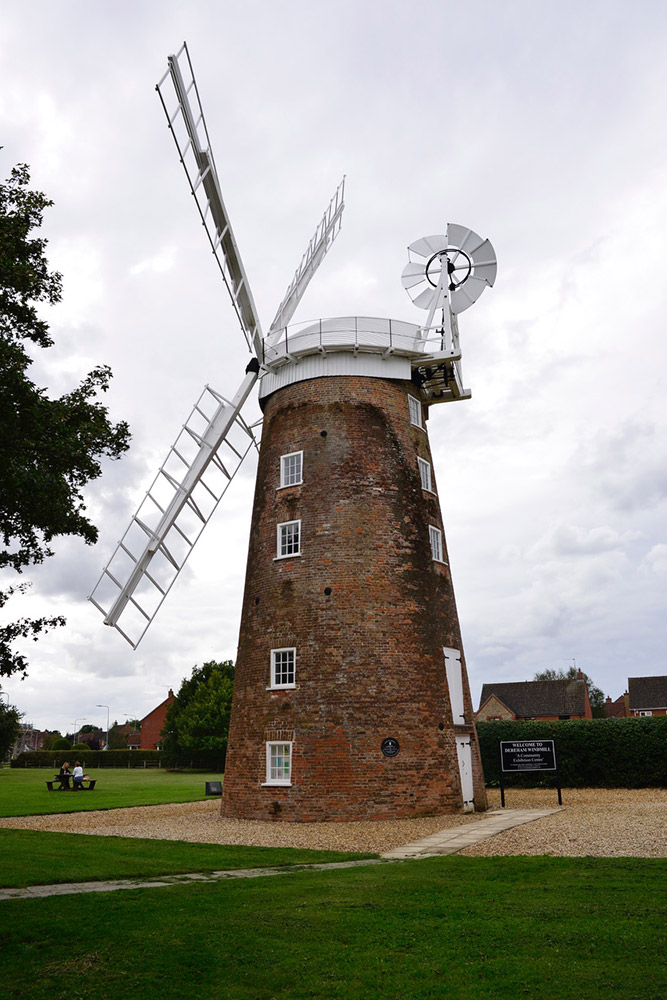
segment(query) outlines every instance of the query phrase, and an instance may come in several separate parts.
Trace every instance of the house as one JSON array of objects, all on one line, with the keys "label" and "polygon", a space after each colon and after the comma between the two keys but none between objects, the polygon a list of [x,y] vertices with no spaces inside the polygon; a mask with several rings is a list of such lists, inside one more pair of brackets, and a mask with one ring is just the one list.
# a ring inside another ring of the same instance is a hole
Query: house
[{"label": "house", "polygon": [[131,730],[126,736],[127,747],[129,750],[133,750],[140,749],[141,745],[141,731]]},{"label": "house", "polygon": [[607,718],[625,718],[629,716],[629,694],[627,690],[613,702],[609,695],[605,701],[605,714]]},{"label": "house", "polygon": [[483,684],[479,708],[475,714],[475,722],[505,720],[545,720],[592,719],[592,713],[585,680],[581,677],[576,679],[567,679]]},{"label": "house", "polygon": [[144,717],[141,721],[141,737],[139,748],[143,750],[152,750],[161,748],[161,733],[164,726],[167,711],[170,706],[175,700],[174,692],[170,687],[168,697]]},{"label": "house", "polygon": [[663,715],[667,715],[667,675],[660,676],[636,677],[628,677],[629,716],[633,717]]},{"label": "house", "polygon": [[25,723],[21,722],[18,734],[11,752],[11,756],[14,757],[23,752],[28,751],[41,750],[48,734],[47,731],[36,730],[32,723]]}]

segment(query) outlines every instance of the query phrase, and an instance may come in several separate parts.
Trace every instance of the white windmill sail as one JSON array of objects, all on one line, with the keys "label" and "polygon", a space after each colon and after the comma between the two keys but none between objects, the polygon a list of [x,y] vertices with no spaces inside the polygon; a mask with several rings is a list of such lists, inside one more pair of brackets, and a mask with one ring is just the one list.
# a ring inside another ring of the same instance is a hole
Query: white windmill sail
[{"label": "white windmill sail", "polygon": [[280,337],[284,329],[290,321],[312,277],[340,231],[344,206],[344,193],[345,177],[344,175],[314,233],[272,322],[266,340],[267,346],[272,346]]},{"label": "white windmill sail", "polygon": [[[162,103],[174,140],[214,254],[248,344],[257,356],[261,358],[262,344],[262,331],[251,290],[223,200],[205,120],[187,47],[185,42],[178,53],[168,57],[168,69],[156,87]],[[173,85],[173,94],[168,91],[168,80]]]},{"label": "white windmill sail", "polygon": [[[252,428],[241,418],[241,411],[258,378],[265,348],[260,321],[222,196],[206,125],[187,48],[185,42],[177,54],[168,58],[168,70],[156,87],[201,217],[248,346],[256,355],[248,364],[244,378],[232,400],[226,400],[207,385],[88,599],[104,614],[104,623],[115,627],[134,648],[138,645],[247,454],[256,443]],[[303,257],[272,325],[289,321],[315,271],[340,230],[344,187],[343,177]],[[165,93],[167,79],[172,82],[176,103],[172,111]]]},{"label": "white windmill sail", "polygon": [[104,615],[105,624],[115,626],[134,648],[138,645],[247,454],[256,442],[253,431],[239,414],[257,378],[256,364],[251,363],[253,370],[248,373],[235,397],[229,402],[207,385],[204,390],[96,585],[89,599]]}]

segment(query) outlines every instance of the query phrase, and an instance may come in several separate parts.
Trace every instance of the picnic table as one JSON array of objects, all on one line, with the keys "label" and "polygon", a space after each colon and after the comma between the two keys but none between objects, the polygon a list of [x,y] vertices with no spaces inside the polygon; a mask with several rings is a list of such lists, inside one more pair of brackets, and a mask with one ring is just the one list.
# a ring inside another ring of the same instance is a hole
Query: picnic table
[{"label": "picnic table", "polygon": [[76,786],[72,784],[70,780],[71,776],[67,775],[62,777],[59,775],[54,775],[54,779],[46,781],[48,791],[74,791],[79,789],[84,790],[94,790],[97,779],[84,779],[84,782]]}]

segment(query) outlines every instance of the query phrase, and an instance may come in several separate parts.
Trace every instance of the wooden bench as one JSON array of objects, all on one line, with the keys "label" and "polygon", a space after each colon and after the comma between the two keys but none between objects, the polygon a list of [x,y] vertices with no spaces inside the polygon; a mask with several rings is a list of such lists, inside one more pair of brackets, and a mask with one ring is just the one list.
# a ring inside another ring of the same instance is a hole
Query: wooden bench
[{"label": "wooden bench", "polygon": [[[72,791],[76,789],[72,786],[67,786],[65,789],[59,788],[54,789],[54,785],[59,783],[57,778],[50,781],[48,779],[46,783],[48,791],[54,791],[67,790]],[[94,790],[96,782],[96,779],[90,779],[88,785],[80,785],[81,790]]]}]

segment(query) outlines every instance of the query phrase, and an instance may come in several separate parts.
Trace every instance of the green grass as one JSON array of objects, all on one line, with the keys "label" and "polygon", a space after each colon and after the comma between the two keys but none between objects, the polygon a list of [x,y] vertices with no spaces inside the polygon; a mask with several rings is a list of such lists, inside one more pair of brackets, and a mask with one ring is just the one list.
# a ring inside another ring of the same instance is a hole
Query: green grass
[{"label": "green grass", "polygon": [[665,861],[648,859],[474,858],[451,857],[326,872],[292,872],[274,877],[209,884],[1,903],[3,934],[0,992],[8,1000],[116,1000],[138,989],[145,1000],[303,1000],[317,998],[353,1000],[523,1000],[608,1000],[665,1000],[667,985],[664,975],[665,933],[664,905]]},{"label": "green grass", "polygon": [[0,887],[22,887],[41,884],[126,878],[137,878],[169,874],[337,861],[372,856],[320,850],[232,846],[101,836],[0,829]]},{"label": "green grass", "polygon": [[1,768],[0,773],[0,817],[61,813],[193,801],[205,799],[205,781],[222,779],[220,775],[197,772],[173,773],[156,769],[107,769],[89,770],[90,776],[96,778],[96,788],[91,792],[49,792],[45,783],[56,773],[51,769],[17,769]]}]

